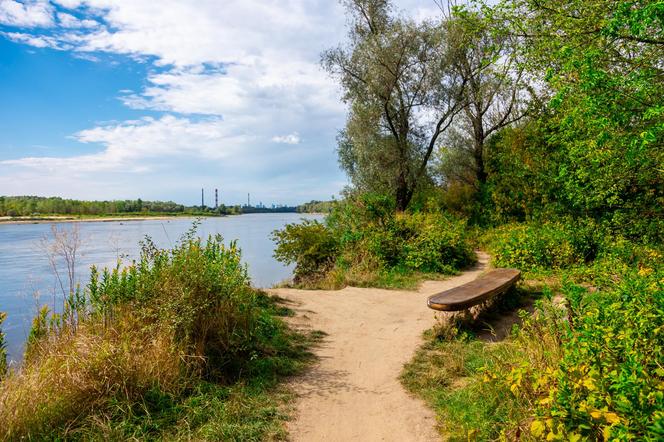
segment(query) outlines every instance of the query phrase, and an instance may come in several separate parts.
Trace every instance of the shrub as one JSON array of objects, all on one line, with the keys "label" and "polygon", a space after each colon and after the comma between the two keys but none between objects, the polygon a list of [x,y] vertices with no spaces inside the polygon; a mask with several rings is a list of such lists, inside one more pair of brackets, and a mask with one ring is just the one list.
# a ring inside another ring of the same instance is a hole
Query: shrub
[{"label": "shrub", "polygon": [[[571,286],[566,289],[566,295],[570,302],[570,333],[563,346],[564,354],[559,367],[553,378],[554,382],[544,400],[540,415],[564,426],[564,434],[576,433],[583,436],[616,440],[661,440],[664,436],[664,369],[661,365],[664,350],[664,271],[641,270],[639,275],[629,275],[613,289],[589,293],[583,288]],[[551,426],[550,431],[557,433],[557,426]]]},{"label": "shrub", "polygon": [[464,222],[440,214],[422,213],[416,213],[411,215],[401,216],[397,220],[410,235],[405,235],[405,240],[402,248],[404,253],[403,264],[410,269],[424,272],[451,273],[474,262],[474,253],[466,235]]},{"label": "shrub", "polygon": [[580,224],[573,227],[560,223],[545,223],[538,224],[508,224],[495,229],[484,238],[496,266],[516,267],[522,270],[547,269],[556,269],[567,268],[577,264],[581,264],[592,259],[597,252],[597,243],[593,229]]},{"label": "shrub", "polygon": [[262,317],[257,293],[250,287],[247,269],[241,262],[241,254],[234,241],[226,247],[220,235],[210,237],[204,244],[200,238],[194,238],[190,236],[184,238],[181,244],[170,250],[158,250],[149,239],[144,242],[140,261],[129,267],[121,270],[105,271],[100,276],[94,270],[88,288],[93,310],[102,312],[107,316],[113,312],[113,306],[120,305],[127,306],[139,313],[147,325],[168,326],[181,349],[194,359],[202,358],[207,376],[215,378],[232,378],[243,369],[255,353],[261,350],[262,327],[273,326]]},{"label": "shrub", "polygon": [[[531,420],[528,426],[533,438],[550,440],[661,440],[664,435],[664,371],[661,366],[661,356],[664,352],[664,274],[661,269],[643,268],[626,276],[620,281],[595,291],[571,284],[564,288],[566,307],[564,316],[547,314],[540,308],[533,317],[528,317],[512,342],[527,350],[524,355],[502,360],[499,370],[487,370],[498,375],[490,379],[486,389],[507,387],[512,395],[510,399],[530,409]],[[546,352],[557,354],[552,360],[533,357],[533,350],[543,346]]]},{"label": "shrub", "polygon": [[324,224],[313,222],[287,225],[283,230],[274,232],[274,238],[277,243],[275,258],[286,263],[296,263],[295,283],[308,282],[310,286],[318,286],[323,279],[335,288],[350,283],[358,285],[399,285],[415,272],[426,273],[452,273],[474,261],[474,254],[466,233],[466,223],[449,215],[433,212],[396,213],[392,199],[372,194],[367,194],[346,200],[343,204],[336,205]]},{"label": "shrub", "polygon": [[274,254],[276,259],[287,264],[295,263],[294,276],[296,282],[304,279],[313,277],[328,270],[336,258],[338,243],[333,233],[326,225],[314,220],[304,220],[300,223],[288,224],[281,230],[273,231],[273,239],[277,244]]}]

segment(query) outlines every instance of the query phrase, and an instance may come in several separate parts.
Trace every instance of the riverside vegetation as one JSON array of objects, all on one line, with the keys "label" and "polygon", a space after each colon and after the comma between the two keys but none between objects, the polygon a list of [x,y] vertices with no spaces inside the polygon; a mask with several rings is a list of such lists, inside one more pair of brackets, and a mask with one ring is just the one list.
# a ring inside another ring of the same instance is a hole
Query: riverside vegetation
[{"label": "riverside vegetation", "polygon": [[222,205],[216,209],[208,207],[194,206],[187,206],[170,201],[144,201],[140,199],[134,200],[98,201],[87,201],[67,199],[56,197],[19,196],[0,196],[0,216],[36,219],[52,216],[72,216],[88,218],[115,216],[121,217],[126,216],[208,216],[243,213],[240,206],[228,206]]},{"label": "riverside vegetation", "polygon": [[462,7],[441,7],[441,18],[416,22],[397,14],[388,0],[354,0],[346,2],[350,27],[348,42],[323,54],[324,66],[341,84],[350,112],[339,138],[339,162],[352,181],[343,200],[335,203],[326,222],[289,226],[275,234],[278,259],[296,264],[295,285],[307,287],[339,287],[347,284],[388,287],[410,286],[433,273],[451,273],[473,262],[473,246],[490,252],[492,266],[521,268],[524,280],[498,306],[508,313],[521,309],[520,320],[507,337],[486,340],[481,330],[493,325],[501,311],[484,313],[475,324],[452,327],[443,321],[426,335],[426,343],[402,374],[404,386],[427,401],[439,416],[440,430],[449,440],[664,440],[664,168],[664,70],[664,1],[511,0],[489,5],[474,1]]},{"label": "riverside vegetation", "polygon": [[[339,163],[351,180],[342,200],[333,203],[326,221],[290,225],[274,233],[277,260],[295,264],[294,285],[314,288],[347,286],[412,287],[421,279],[453,273],[473,263],[476,246],[490,252],[493,265],[520,267],[524,279],[501,306],[508,311],[531,305],[506,339],[487,343],[477,331],[493,321],[485,315],[474,326],[451,327],[444,322],[428,333],[425,345],[403,371],[403,385],[427,401],[439,417],[441,432],[451,440],[664,440],[664,169],[664,3],[660,0],[515,0],[441,8],[440,17],[417,22],[399,15],[388,0],[345,0],[350,27],[347,42],[323,53],[323,66],[340,83],[350,115],[338,139]],[[236,250],[213,239],[204,244],[190,236],[172,251],[157,251],[147,242],[141,262],[124,270],[94,275],[87,290],[75,293],[62,317],[43,312],[36,320],[23,368],[5,375],[0,388],[0,428],[4,437],[257,439],[282,438],[276,381],[304,364],[307,338],[289,331],[275,315],[280,311],[269,299],[249,288]]]},{"label": "riverside vegetation", "polygon": [[240,252],[233,242],[226,247],[218,235],[202,242],[191,229],[172,250],[160,250],[146,237],[140,259],[129,266],[100,271],[94,268],[86,288],[71,287],[62,312],[57,314],[43,308],[35,318],[20,370],[3,373],[0,389],[0,438],[4,440],[178,439],[239,440],[264,440],[283,437],[284,404],[288,398],[287,391],[276,386],[280,378],[298,371],[308,360],[307,346],[313,337],[290,331],[279,316],[288,313],[265,294],[250,287],[246,269],[240,262]]}]

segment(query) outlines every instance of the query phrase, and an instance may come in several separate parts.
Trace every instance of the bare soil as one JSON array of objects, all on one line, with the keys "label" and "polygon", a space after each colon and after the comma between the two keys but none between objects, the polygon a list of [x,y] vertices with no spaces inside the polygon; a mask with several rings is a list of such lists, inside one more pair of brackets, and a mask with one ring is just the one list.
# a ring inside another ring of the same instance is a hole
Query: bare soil
[{"label": "bare soil", "polygon": [[311,291],[281,288],[270,292],[284,298],[296,312],[290,323],[297,328],[319,330],[327,333],[323,341],[315,350],[318,360],[308,372],[293,379],[291,385],[297,396],[294,417],[287,425],[292,441],[439,441],[441,437],[436,430],[436,419],[432,411],[420,400],[408,394],[400,383],[399,377],[404,365],[411,359],[422,343],[423,332],[433,326],[440,315],[427,307],[426,300],[428,296],[473,280],[485,269],[488,256],[480,254],[478,263],[474,268],[446,280],[424,282],[418,291],[403,291],[349,287],[339,291]]}]

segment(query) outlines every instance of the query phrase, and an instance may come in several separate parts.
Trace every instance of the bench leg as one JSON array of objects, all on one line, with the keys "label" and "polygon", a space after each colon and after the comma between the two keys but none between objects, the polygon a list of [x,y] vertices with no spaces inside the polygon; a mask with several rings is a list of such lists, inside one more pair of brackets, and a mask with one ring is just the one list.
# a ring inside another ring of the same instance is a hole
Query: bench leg
[{"label": "bench leg", "polygon": [[473,321],[473,316],[469,308],[461,311],[450,313],[436,314],[437,324],[434,330],[436,336],[443,340],[453,340],[457,335],[459,330],[465,327]]},{"label": "bench leg", "polygon": [[451,316],[450,320],[453,325],[458,328],[467,326],[469,324],[474,320],[474,315],[472,314],[471,309],[465,309],[465,310],[454,312]]}]

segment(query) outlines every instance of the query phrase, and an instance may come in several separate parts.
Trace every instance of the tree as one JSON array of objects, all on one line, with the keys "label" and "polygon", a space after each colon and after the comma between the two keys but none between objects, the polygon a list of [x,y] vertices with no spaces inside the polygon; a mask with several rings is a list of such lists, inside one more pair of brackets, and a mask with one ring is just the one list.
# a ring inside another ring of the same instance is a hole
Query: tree
[{"label": "tree", "polygon": [[[473,10],[466,7],[454,7],[449,15],[451,17],[443,23],[450,47],[450,61],[460,77],[464,79],[466,85],[463,96],[463,109],[455,124],[454,133],[447,139],[446,148],[451,151],[445,155],[458,163],[459,170],[453,173],[466,180],[469,175],[474,176],[475,184],[482,186],[487,180],[487,172],[485,162],[487,140],[500,130],[513,124],[526,116],[531,88],[524,75],[524,67],[517,59],[519,40],[512,35],[502,21],[491,13],[491,9]],[[468,166],[472,167],[470,175],[465,170]],[[469,156],[473,161],[467,161],[463,156]]]},{"label": "tree", "polygon": [[549,136],[548,142],[558,145],[561,153],[557,183],[568,210],[573,214],[606,220],[623,233],[644,238],[661,239],[664,215],[664,107],[661,102],[664,92],[664,2],[660,0],[515,0],[503,6],[515,33],[522,36],[526,41],[525,51],[530,69],[544,77],[554,94],[550,104],[556,131]]},{"label": "tree", "polygon": [[418,24],[410,20],[393,16],[389,0],[348,0],[346,4],[351,23],[348,46],[329,50],[323,54],[323,65],[330,73],[338,78],[344,91],[344,99],[350,106],[348,122],[340,137],[339,150],[341,166],[347,171],[354,185],[360,189],[386,192],[394,195],[397,211],[405,210],[421,183],[427,179],[427,167],[440,137],[450,125],[460,109],[464,81],[451,66],[445,32],[439,24],[429,23]]}]

